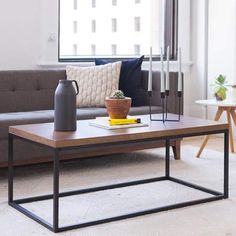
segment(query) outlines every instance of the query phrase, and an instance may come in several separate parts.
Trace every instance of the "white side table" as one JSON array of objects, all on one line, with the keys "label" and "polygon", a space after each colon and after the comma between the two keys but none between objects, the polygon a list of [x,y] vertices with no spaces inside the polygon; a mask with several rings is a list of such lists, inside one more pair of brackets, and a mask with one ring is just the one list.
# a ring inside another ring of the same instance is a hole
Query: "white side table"
[{"label": "white side table", "polygon": [[[216,99],[210,99],[208,100],[199,100],[195,102],[198,104],[199,104],[211,106],[216,106],[218,107],[214,120],[217,121],[219,120],[223,112],[225,111],[227,115],[227,120],[229,124],[229,134],[230,148],[231,152],[234,152],[234,144],[232,127],[231,116],[236,127],[236,112],[235,114],[236,106],[236,100],[233,100],[227,99],[223,101],[216,101]],[[204,139],[202,144],[197,154],[197,157],[201,157],[200,156],[203,150],[206,145],[209,138],[209,135],[206,135]]]}]

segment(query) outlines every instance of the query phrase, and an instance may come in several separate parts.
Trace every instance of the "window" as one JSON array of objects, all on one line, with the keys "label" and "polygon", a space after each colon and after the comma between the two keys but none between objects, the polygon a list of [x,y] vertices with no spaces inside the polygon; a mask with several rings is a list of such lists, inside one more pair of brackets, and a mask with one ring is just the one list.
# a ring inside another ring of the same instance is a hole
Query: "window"
[{"label": "window", "polygon": [[96,31],[96,20],[92,20],[91,23],[91,29],[94,34]]},{"label": "window", "polygon": [[140,17],[134,17],[134,31],[139,32],[141,27],[140,24],[140,20],[141,22]]},{"label": "window", "polygon": [[140,45],[136,44],[134,46],[134,55],[140,55]]},{"label": "window", "polygon": [[116,55],[117,53],[117,45],[113,44],[111,46],[111,53],[112,55]]},{"label": "window", "polygon": [[73,33],[76,34],[77,34],[78,30],[78,26],[77,21],[73,21]]},{"label": "window", "polygon": [[117,32],[117,19],[116,18],[112,18],[112,32]]},{"label": "window", "polygon": [[[153,60],[159,60],[160,56],[160,48],[163,44],[165,54],[167,46],[170,46],[170,58],[175,60],[177,45],[177,6],[178,0],[147,0],[143,1],[131,0],[123,0],[118,2],[117,0],[71,0],[73,1],[64,0],[59,0],[59,7],[59,44],[59,61],[94,61],[94,58],[131,58],[137,55],[142,55],[149,56],[150,48],[152,44]],[[77,55],[74,54],[73,45],[76,41],[77,45]],[[73,8],[73,2],[74,1],[74,8],[77,8],[76,15]],[[136,6],[139,2],[139,7]]]}]

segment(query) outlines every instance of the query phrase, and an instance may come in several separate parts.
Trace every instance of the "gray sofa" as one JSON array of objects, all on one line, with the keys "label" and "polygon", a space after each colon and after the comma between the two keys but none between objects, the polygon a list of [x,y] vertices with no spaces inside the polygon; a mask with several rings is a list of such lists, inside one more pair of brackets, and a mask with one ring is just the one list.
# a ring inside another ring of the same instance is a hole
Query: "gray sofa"
[{"label": "gray sofa", "polygon": [[[66,74],[65,70],[23,70],[21,71],[0,71],[0,154],[0,167],[7,166],[8,134],[8,127],[12,125],[47,122],[53,122],[54,118],[53,104],[54,98],[54,92],[59,80],[66,79]],[[17,165],[31,163],[36,163],[49,161],[51,154],[50,152],[35,145],[27,143],[17,140],[15,143],[15,160]],[[79,108],[77,111],[77,119],[89,119],[107,115],[106,108]],[[153,110],[156,114],[161,112],[159,86],[160,76],[159,72],[153,72]],[[176,90],[177,84],[176,73],[171,73],[170,77],[171,87],[169,112],[177,113]],[[129,114],[134,115],[149,114],[148,100],[145,96],[145,106],[137,107],[132,107]],[[142,71],[142,87],[147,91],[147,83],[148,71]],[[180,156],[179,149],[180,143],[178,140],[172,143],[177,160]],[[76,153],[66,153],[63,158],[77,158]],[[97,154],[85,153],[84,157]]]}]

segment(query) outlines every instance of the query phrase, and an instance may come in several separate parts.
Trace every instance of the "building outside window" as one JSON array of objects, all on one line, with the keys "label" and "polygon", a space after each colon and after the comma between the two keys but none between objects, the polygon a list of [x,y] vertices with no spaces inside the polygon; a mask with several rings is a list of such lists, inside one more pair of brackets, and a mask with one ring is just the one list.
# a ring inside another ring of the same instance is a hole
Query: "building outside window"
[{"label": "building outside window", "polygon": [[112,32],[117,32],[117,19],[116,18],[112,18]]},{"label": "building outside window", "polygon": [[135,32],[139,32],[141,27],[140,25],[141,21],[140,17],[134,17],[134,30]]},{"label": "building outside window", "polygon": [[77,49],[77,47],[78,49],[77,44],[73,44],[73,55],[75,55],[76,56],[78,52]]},{"label": "building outside window", "polygon": [[73,6],[73,9],[76,10],[77,10],[77,0],[74,0],[73,4],[74,2]]},{"label": "building outside window", "polygon": [[[95,57],[100,58],[132,58],[136,55],[143,55],[148,56],[150,51],[150,44],[152,47],[153,57],[157,59],[160,55],[160,45],[167,44],[172,46],[171,55],[175,56],[176,51],[177,27],[176,21],[177,13],[177,0],[147,0],[143,1],[127,0],[118,1],[110,0],[60,0],[59,43],[59,61],[68,61],[72,60],[85,61],[93,61]],[[77,56],[74,56],[73,43],[77,42]],[[135,8],[138,2],[141,8]],[[75,7],[78,11],[74,12]],[[163,3],[167,4],[164,7]]]},{"label": "building outside window", "polygon": [[91,29],[94,34],[96,31],[96,20],[92,20],[91,23]]},{"label": "building outside window", "polygon": [[134,0],[135,2],[135,4],[141,3],[141,0]]},{"label": "building outside window", "polygon": [[116,55],[117,53],[117,45],[116,44],[112,44],[111,47],[111,53],[112,55]]},{"label": "building outside window", "polygon": [[134,55],[140,55],[140,45],[139,44],[135,44],[134,47]]},{"label": "building outside window", "polygon": [[96,55],[96,46],[97,45],[93,44],[91,46],[91,55]]},{"label": "building outside window", "polygon": [[96,0],[92,0],[92,8],[95,8],[96,6]]},{"label": "building outside window", "polygon": [[77,21],[73,21],[73,33],[76,34],[78,33],[78,25]]}]

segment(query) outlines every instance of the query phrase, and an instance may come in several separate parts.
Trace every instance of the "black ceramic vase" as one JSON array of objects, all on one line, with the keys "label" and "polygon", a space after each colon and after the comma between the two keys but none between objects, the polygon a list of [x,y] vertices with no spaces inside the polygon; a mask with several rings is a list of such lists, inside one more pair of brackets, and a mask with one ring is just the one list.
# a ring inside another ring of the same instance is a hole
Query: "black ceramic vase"
[{"label": "black ceramic vase", "polygon": [[[75,131],[76,129],[76,96],[79,92],[78,83],[74,80],[60,80],[58,85],[55,91],[54,100],[54,127],[55,131]],[[76,86],[76,91],[73,85],[74,82]]]}]

